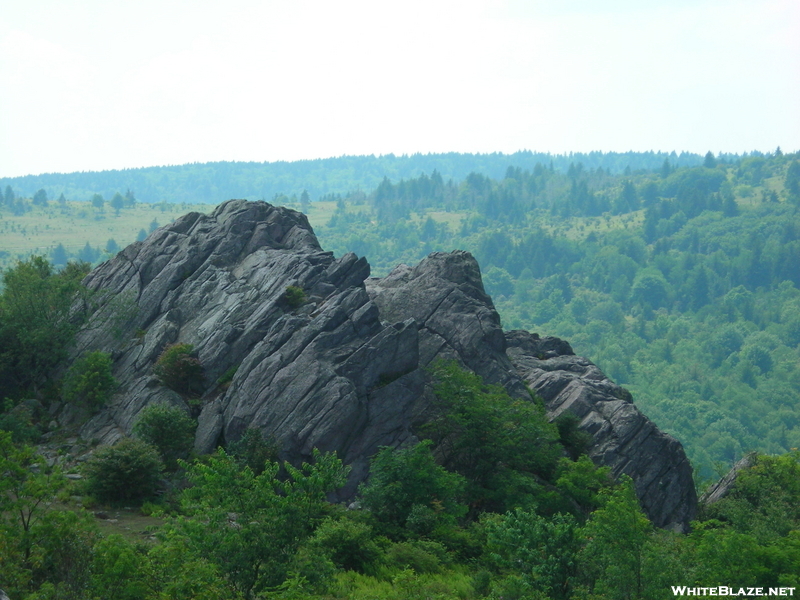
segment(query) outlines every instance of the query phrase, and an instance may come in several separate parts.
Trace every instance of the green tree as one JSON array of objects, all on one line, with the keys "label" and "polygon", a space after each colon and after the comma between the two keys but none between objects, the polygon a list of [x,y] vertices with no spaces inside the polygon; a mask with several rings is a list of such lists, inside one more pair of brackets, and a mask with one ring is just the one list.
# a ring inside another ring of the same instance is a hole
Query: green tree
[{"label": "green tree", "polygon": [[59,243],[53,251],[52,256],[52,261],[55,266],[65,266],[68,261],[68,256],[65,248],[62,243]]},{"label": "green tree", "polygon": [[624,475],[618,487],[602,492],[603,498],[602,507],[595,511],[580,532],[585,543],[579,554],[583,580],[590,592],[613,599],[626,600],[643,597],[647,578],[645,567],[646,547],[653,527],[640,508],[632,480]]},{"label": "green tree", "polygon": [[739,472],[734,486],[728,496],[705,509],[706,518],[717,519],[732,526],[736,531],[753,535],[762,543],[772,542],[794,530],[800,530],[800,453],[796,450],[786,454],[774,456],[764,455],[755,455],[752,466]]},{"label": "green tree", "polygon": [[54,367],[66,357],[66,350],[74,335],[83,313],[79,311],[70,313],[73,302],[86,293],[80,282],[88,271],[88,265],[72,262],[57,274],[49,262],[42,257],[35,256],[21,262],[3,274],[3,290],[0,300],[0,381],[9,397],[29,389],[33,395],[49,384]]},{"label": "green tree", "polygon": [[156,448],[136,438],[126,438],[112,446],[100,448],[84,465],[87,490],[98,500],[105,502],[120,502],[144,500],[153,496],[158,487],[163,469],[163,463]]},{"label": "green tree", "polygon": [[157,360],[153,370],[155,375],[159,378],[162,384],[177,392],[184,394],[191,394],[202,389],[203,371],[201,363],[193,354],[193,345],[184,343],[169,345],[162,353]]},{"label": "green tree", "polygon": [[126,206],[126,201],[124,197],[117,191],[112,198],[109,203],[111,207],[115,210],[115,215],[119,216],[121,209]]},{"label": "green tree", "polygon": [[46,191],[43,189],[39,189],[34,195],[32,201],[33,205],[45,206],[45,208],[48,204],[48,197]]},{"label": "green tree", "polygon": [[556,426],[548,422],[542,406],[533,402],[514,399],[501,387],[485,384],[480,377],[461,368],[453,362],[434,365],[432,372],[436,401],[423,432],[432,439],[445,467],[462,475],[467,479],[467,498],[473,507],[485,510],[503,511],[530,502],[538,487],[537,478],[549,479],[554,475],[557,461],[563,451]]},{"label": "green tree", "polygon": [[239,440],[230,444],[228,449],[229,454],[233,456],[243,464],[249,467],[255,475],[260,475],[268,463],[275,462],[278,458],[278,449],[277,444],[274,439],[267,440],[261,431],[255,428],[248,428]]},{"label": "green tree", "polygon": [[315,450],[313,464],[304,463],[299,469],[284,463],[285,478],[277,478],[282,465],[271,462],[259,476],[221,451],[202,462],[188,467],[187,476],[193,486],[183,492],[181,502],[185,517],[172,521],[167,531],[186,540],[186,546],[191,552],[215,565],[231,585],[246,598],[251,598],[268,589],[280,585],[286,578],[292,557],[303,542],[331,510],[325,495],[344,485],[348,470],[334,454],[323,454]]},{"label": "green tree", "polygon": [[791,199],[796,202],[800,202],[800,161],[795,160],[790,163],[785,176],[785,187]]},{"label": "green tree", "polygon": [[102,209],[105,203],[104,197],[100,194],[96,193],[91,197],[91,202],[94,207],[98,209]]},{"label": "green tree", "polygon": [[456,473],[452,473],[437,464],[431,452],[432,441],[427,440],[408,448],[396,449],[383,447],[371,461],[369,480],[359,488],[363,506],[369,510],[393,537],[402,537],[406,532],[429,533],[439,523],[454,523],[466,514],[467,507],[462,503],[465,482],[464,478]]},{"label": "green tree", "polygon": [[102,408],[111,397],[118,384],[112,374],[112,362],[110,354],[98,351],[88,353],[80,358],[67,370],[62,383],[62,393],[66,401],[85,407],[94,412]]},{"label": "green tree", "polygon": [[139,414],[133,426],[133,433],[140,439],[157,448],[167,467],[172,469],[176,468],[178,459],[183,459],[187,458],[193,446],[197,423],[181,408],[163,403],[157,403],[146,406]]},{"label": "green tree", "polygon": [[97,259],[100,253],[98,249],[93,248],[88,241],[87,241],[84,247],[79,251],[78,255],[78,259],[83,262],[89,264],[94,263]]},{"label": "green tree", "polygon": [[653,267],[649,267],[638,272],[631,287],[631,300],[655,309],[669,304],[670,287],[663,275],[659,270]]},{"label": "green tree", "polygon": [[487,540],[486,547],[492,560],[502,568],[520,574],[531,589],[538,591],[550,598],[566,599],[570,597],[572,584],[577,570],[577,554],[580,548],[577,523],[572,515],[557,514],[550,518],[544,518],[533,511],[518,510],[486,519],[485,524]]},{"label": "green tree", "polygon": [[0,561],[5,590],[15,597],[20,597],[48,581],[62,588],[68,598],[77,597],[78,590],[85,584],[94,532],[83,515],[71,512],[64,513],[53,510],[52,504],[66,480],[57,469],[48,468],[43,459],[32,447],[13,444],[10,433],[0,431],[0,543]]},{"label": "green tree", "polygon": [[14,202],[16,200],[16,196],[13,190],[10,185],[7,185],[4,191],[4,201],[7,206],[11,206]]}]

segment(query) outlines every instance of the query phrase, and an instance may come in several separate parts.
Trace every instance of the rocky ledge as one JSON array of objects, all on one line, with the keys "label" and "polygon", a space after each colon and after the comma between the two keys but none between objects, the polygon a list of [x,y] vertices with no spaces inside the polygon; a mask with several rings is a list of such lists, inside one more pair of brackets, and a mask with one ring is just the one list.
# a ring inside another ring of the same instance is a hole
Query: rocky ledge
[{"label": "rocky ledge", "polygon": [[[414,267],[400,265],[384,278],[369,278],[369,263],[351,253],[338,258],[321,249],[304,214],[264,203],[233,200],[220,205],[210,216],[190,213],[132,245],[90,273],[85,280],[99,305],[89,324],[79,332],[74,357],[93,349],[112,353],[115,375],[120,385],[110,404],[82,427],[81,436],[109,444],[128,434],[139,412],[151,402],[168,402],[191,410],[182,396],[158,384],[152,365],[166,346],[178,342],[193,344],[205,373],[195,410],[199,410],[196,451],[209,452],[219,444],[237,440],[248,427],[275,438],[285,459],[296,461],[310,457],[313,448],[336,451],[353,468],[342,498],[351,496],[367,473],[369,459],[380,446],[396,446],[413,439],[415,428],[423,422],[431,397],[425,367],[438,358],[454,359],[492,383],[501,384],[515,397],[528,398],[528,386],[544,398],[551,420],[570,410],[580,419],[580,427],[593,436],[587,452],[596,463],[610,466],[614,475],[628,474],[634,479],[643,508],[656,526],[685,530],[697,507],[690,466],[679,443],[659,430],[633,406],[629,392],[611,382],[588,360],[575,356],[566,342],[519,331],[504,333],[490,297],[484,291],[477,261],[467,252],[433,253]],[[307,295],[304,305],[292,308],[284,295],[288,286],[301,287]],[[219,385],[218,378],[236,368],[230,384]]]}]

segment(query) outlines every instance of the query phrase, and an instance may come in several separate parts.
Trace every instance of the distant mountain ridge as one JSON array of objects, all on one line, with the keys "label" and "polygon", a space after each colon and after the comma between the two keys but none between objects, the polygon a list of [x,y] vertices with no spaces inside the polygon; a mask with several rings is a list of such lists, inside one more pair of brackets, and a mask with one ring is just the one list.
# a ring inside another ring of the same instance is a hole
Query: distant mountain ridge
[{"label": "distant mountain ridge", "polygon": [[[10,185],[19,196],[31,197],[42,188],[52,200],[63,194],[70,200],[88,200],[97,192],[108,199],[117,192],[133,191],[137,199],[144,202],[205,203],[218,203],[231,197],[272,200],[276,195],[298,196],[306,189],[313,200],[329,194],[342,194],[359,189],[371,192],[385,177],[394,181],[416,177],[437,171],[445,181],[452,179],[459,181],[473,171],[494,178],[501,178],[509,167],[531,170],[539,163],[565,173],[571,165],[581,163],[585,169],[603,169],[613,173],[659,169],[666,159],[674,166],[697,166],[703,163],[703,155],[684,152],[600,152],[555,154],[525,151],[508,154],[501,153],[481,154],[455,153],[367,156],[347,156],[287,162],[216,162],[68,173],[52,173],[0,178],[0,190]],[[720,154],[718,160],[736,160],[740,156]]]}]

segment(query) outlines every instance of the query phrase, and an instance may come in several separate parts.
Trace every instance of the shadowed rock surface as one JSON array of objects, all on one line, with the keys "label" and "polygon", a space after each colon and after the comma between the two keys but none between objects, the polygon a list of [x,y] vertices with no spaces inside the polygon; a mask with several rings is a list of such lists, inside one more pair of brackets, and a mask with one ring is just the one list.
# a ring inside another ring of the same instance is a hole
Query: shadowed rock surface
[{"label": "shadowed rock surface", "polygon": [[[246,429],[254,427],[275,438],[285,459],[296,461],[309,458],[313,448],[336,451],[353,469],[342,497],[350,497],[367,473],[368,461],[381,445],[396,446],[414,440],[414,428],[424,422],[431,392],[425,367],[438,358],[456,360],[492,383],[501,384],[515,397],[528,399],[527,384],[545,399],[551,420],[567,409],[581,418],[581,427],[594,437],[588,453],[596,463],[610,465],[615,475],[626,473],[633,478],[645,511],[657,526],[685,529],[697,505],[690,467],[679,443],[661,432],[632,405],[629,393],[611,382],[588,360],[574,356],[567,342],[517,331],[504,334],[492,302],[484,290],[477,261],[467,252],[433,253],[414,267],[400,265],[384,278],[369,278],[368,262],[350,253],[338,259],[320,247],[304,215],[265,203],[234,200],[222,204],[209,216],[191,213],[132,245],[90,273],[85,280],[100,306],[78,336],[74,357],[93,349],[111,352],[119,388],[109,406],[84,425],[80,435],[109,444],[129,434],[140,410],[158,400],[199,412],[195,450],[209,453],[219,444],[238,440]],[[192,344],[206,372],[193,403],[159,384],[152,368],[164,347],[177,342]],[[302,287],[308,300],[294,309],[284,296],[288,286]],[[230,385],[217,385],[217,378],[233,367],[237,368]]]}]

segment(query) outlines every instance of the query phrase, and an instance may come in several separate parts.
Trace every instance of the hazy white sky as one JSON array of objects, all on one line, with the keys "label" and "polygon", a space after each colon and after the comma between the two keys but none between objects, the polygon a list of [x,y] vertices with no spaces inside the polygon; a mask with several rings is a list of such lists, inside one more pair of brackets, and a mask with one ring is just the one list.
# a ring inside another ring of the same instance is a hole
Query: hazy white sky
[{"label": "hazy white sky", "polygon": [[356,0],[0,0],[0,176],[230,160],[271,161],[359,154],[458,152],[683,150],[694,151],[800,150],[800,3],[796,0],[412,0],[396,1]]}]

